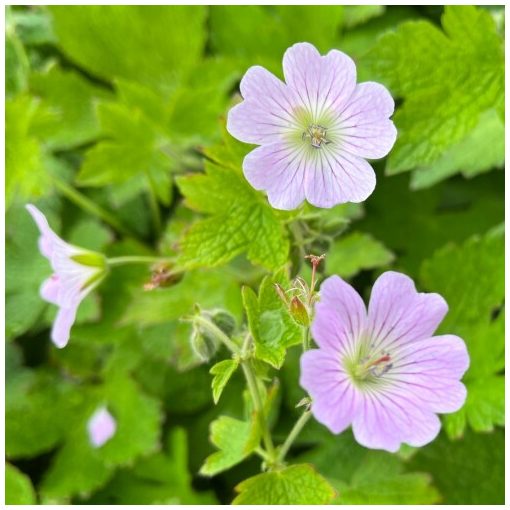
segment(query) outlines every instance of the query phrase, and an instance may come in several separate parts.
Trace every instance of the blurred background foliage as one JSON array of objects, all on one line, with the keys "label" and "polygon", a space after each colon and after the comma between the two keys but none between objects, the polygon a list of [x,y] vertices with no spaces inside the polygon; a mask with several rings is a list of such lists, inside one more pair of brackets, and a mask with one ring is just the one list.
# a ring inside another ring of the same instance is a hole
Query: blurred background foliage
[{"label": "blurred background foliage", "polygon": [[[211,479],[197,474],[213,447],[209,440],[209,423],[220,414],[243,417],[242,382],[236,373],[217,406],[213,406],[208,369],[189,347],[189,327],[177,320],[199,302],[203,308],[225,308],[242,322],[241,283],[256,287],[264,274],[291,260],[293,274],[309,274],[301,259],[305,253],[328,253],[321,275],[341,274],[366,296],[377,274],[391,267],[413,276],[420,289],[443,293],[451,309],[440,331],[460,334],[468,344],[472,364],[465,378],[470,393],[464,409],[445,418],[440,438],[420,450],[405,448],[395,455],[361,448],[348,432],[337,438],[315,422],[306,427],[290,459],[314,464],[338,489],[338,504],[504,503],[504,247],[503,232],[504,204],[504,8],[372,6],[160,6],[56,6],[6,8],[6,503],[183,504],[231,503],[236,484],[259,471],[259,461],[250,459]],[[367,202],[320,210],[307,206],[288,214],[270,209],[265,198],[246,183],[240,169],[243,156],[251,149],[226,135],[223,122],[229,106],[239,99],[236,86],[248,67],[259,63],[280,76],[284,49],[298,41],[310,41],[323,52],[335,47],[350,54],[357,63],[359,79],[385,82],[398,102],[395,117],[400,139],[386,161],[375,163],[379,184]],[[38,288],[50,269],[36,249],[37,230],[23,207],[30,200],[46,213],[52,226],[69,242],[110,254],[176,254],[189,271],[171,286],[145,293],[142,285],[151,278],[148,268],[132,266],[115,269],[103,285],[83,303],[68,347],[59,351],[49,343],[49,328],[56,310],[39,299]],[[290,348],[280,379],[274,423],[275,436],[283,438],[296,416],[295,404],[304,396],[297,383],[299,347]],[[85,424],[96,406],[106,402],[118,421],[118,433],[101,449],[92,449],[87,440]]]}]

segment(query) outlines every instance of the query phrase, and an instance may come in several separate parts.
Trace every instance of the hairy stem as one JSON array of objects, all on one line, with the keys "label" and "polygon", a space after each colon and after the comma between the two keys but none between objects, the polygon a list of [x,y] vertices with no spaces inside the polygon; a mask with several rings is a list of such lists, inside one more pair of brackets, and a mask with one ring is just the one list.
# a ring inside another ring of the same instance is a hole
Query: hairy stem
[{"label": "hairy stem", "polygon": [[283,462],[284,459],[293,443],[303,428],[311,417],[311,410],[306,410],[297,421],[280,449],[278,457],[278,462]]},{"label": "hairy stem", "polygon": [[169,258],[153,256],[121,256],[107,259],[108,265],[113,266],[119,266],[129,264],[153,264],[159,262],[165,262],[169,263],[173,262],[173,259]]}]

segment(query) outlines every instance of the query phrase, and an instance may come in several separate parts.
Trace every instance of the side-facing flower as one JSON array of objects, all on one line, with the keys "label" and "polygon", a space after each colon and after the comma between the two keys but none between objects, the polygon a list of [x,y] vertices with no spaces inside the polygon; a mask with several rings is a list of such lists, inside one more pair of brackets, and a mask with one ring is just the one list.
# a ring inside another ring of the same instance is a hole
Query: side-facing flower
[{"label": "side-facing flower", "polygon": [[287,49],[283,58],[284,83],[260,65],[248,69],[239,86],[244,101],[229,110],[227,129],[236,138],[244,142],[261,145],[246,156],[243,165],[244,174],[254,188],[267,191],[269,201],[273,207],[286,210],[294,209],[306,199],[312,205],[328,208],[340,203],[364,201],[375,188],[375,173],[365,158],[374,159],[382,158],[391,150],[396,138],[396,128],[389,118],[394,110],[394,101],[386,88],[375,82],[356,83],[356,67],[351,58],[336,49],[323,56],[310,43],[298,43]]},{"label": "side-facing flower", "polygon": [[432,293],[418,293],[411,278],[399,273],[386,272],[375,282],[367,312],[361,297],[352,287],[337,276],[329,277],[322,285],[311,332],[319,348],[302,354],[300,384],[311,395],[313,416],[337,435],[351,425],[357,442],[367,447],[397,452],[402,442],[418,448],[433,440],[440,430],[440,420],[435,413],[451,413],[463,406],[467,390],[460,380],[470,364],[467,349],[462,339],[453,335],[432,336],[447,312],[447,304],[440,295]]},{"label": "side-facing flower", "polygon": [[97,409],[87,423],[87,430],[90,442],[93,447],[98,448],[102,446],[114,436],[117,428],[117,423],[106,407],[103,406]]},{"label": "side-facing flower", "polygon": [[44,214],[33,205],[29,204],[26,207],[40,230],[39,247],[41,254],[49,260],[54,273],[41,285],[40,294],[43,299],[59,307],[52,329],[51,338],[54,344],[62,349],[68,342],[71,328],[75,320],[78,306],[88,293],[100,283],[107,274],[108,268],[104,255],[68,244],[59,237],[50,227]]}]

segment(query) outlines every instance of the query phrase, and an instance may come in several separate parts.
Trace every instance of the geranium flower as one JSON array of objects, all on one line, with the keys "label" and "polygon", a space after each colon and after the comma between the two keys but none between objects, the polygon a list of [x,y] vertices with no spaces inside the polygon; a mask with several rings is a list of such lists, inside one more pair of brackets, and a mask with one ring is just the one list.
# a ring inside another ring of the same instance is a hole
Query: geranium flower
[{"label": "geranium flower", "polygon": [[96,448],[100,447],[113,437],[117,428],[116,422],[105,406],[98,408],[89,420],[87,425],[87,429],[90,443]]},{"label": "geranium flower", "polygon": [[432,336],[447,312],[447,304],[440,295],[432,293],[417,293],[412,279],[400,273],[386,272],[374,283],[368,311],[358,293],[338,276],[333,276],[324,281],[320,290],[320,302],[316,305],[312,333],[319,348],[302,354],[300,384],[312,397],[312,412],[315,418],[337,435],[351,425],[357,442],[367,447],[397,452],[402,442],[417,447],[433,441],[440,429],[440,420],[435,413],[452,413],[463,406],[467,391],[460,380],[469,366],[469,358],[463,339],[453,335]]},{"label": "geranium flower", "polygon": [[71,328],[75,320],[78,306],[88,293],[100,283],[107,273],[108,268],[105,257],[101,254],[71,245],[62,240],[50,227],[43,213],[30,203],[26,207],[40,230],[39,249],[42,255],[48,259],[54,272],[41,286],[40,293],[43,299],[59,307],[51,332],[51,338],[56,347],[63,348],[68,342]]},{"label": "geranium flower", "polygon": [[340,203],[364,201],[372,192],[376,181],[375,173],[365,158],[374,159],[382,158],[391,150],[396,138],[396,128],[389,118],[394,110],[394,101],[386,88],[375,82],[356,83],[356,68],[352,59],[340,51],[332,50],[322,57],[315,47],[308,43],[298,43],[287,49],[283,58],[284,83],[260,65],[248,69],[239,86],[244,101],[229,110],[227,128],[231,135],[243,142],[261,145],[245,157],[243,167],[245,177],[256,190],[267,190],[269,202],[275,208],[287,210],[294,209],[305,200],[318,207],[328,208]]}]

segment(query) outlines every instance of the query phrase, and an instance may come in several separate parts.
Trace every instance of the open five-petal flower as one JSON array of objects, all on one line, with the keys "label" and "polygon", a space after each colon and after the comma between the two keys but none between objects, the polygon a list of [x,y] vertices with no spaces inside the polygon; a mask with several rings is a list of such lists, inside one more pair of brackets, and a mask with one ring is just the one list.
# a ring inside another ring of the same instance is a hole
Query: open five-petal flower
[{"label": "open five-petal flower", "polygon": [[435,413],[450,413],[459,409],[465,402],[466,390],[460,380],[469,366],[469,358],[464,341],[455,335],[432,336],[447,312],[447,304],[440,295],[432,293],[418,293],[411,278],[399,273],[386,271],[374,284],[368,311],[358,293],[338,276],[332,276],[323,282],[311,332],[319,348],[302,354],[300,384],[312,397],[312,412],[316,419],[337,435],[351,425],[357,442],[367,447],[395,451],[404,443],[417,447],[432,441],[440,431],[440,421]]},{"label": "open five-petal flower", "polygon": [[288,210],[296,208],[306,199],[312,205],[328,208],[340,203],[364,201],[375,188],[375,173],[365,158],[374,159],[382,158],[391,150],[396,138],[396,128],[389,118],[394,110],[394,101],[386,88],[375,82],[356,83],[356,67],[351,58],[336,49],[323,56],[310,43],[298,43],[288,49],[283,58],[284,83],[260,65],[248,69],[240,84],[240,90],[244,100],[229,111],[227,129],[236,138],[244,142],[261,145],[246,156],[243,165],[244,174],[254,188],[267,191],[269,201],[273,207]]}]

